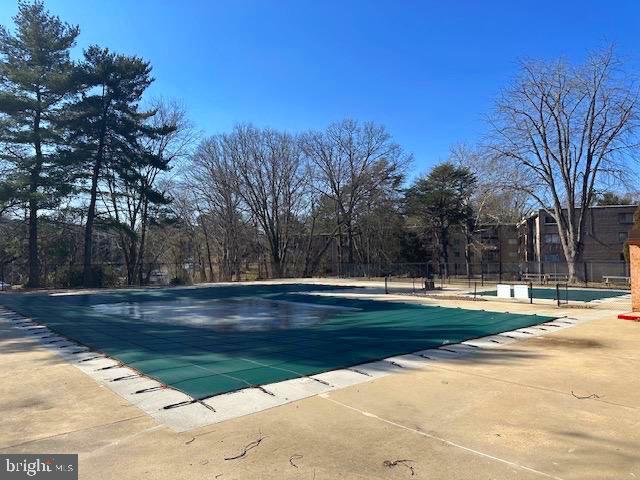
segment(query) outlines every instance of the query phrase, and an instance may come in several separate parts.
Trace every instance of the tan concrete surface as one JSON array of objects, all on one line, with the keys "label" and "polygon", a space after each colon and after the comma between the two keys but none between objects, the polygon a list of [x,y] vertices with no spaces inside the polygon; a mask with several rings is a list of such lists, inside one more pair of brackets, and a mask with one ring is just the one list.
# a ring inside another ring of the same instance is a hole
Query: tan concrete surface
[{"label": "tan concrete surface", "polygon": [[[0,323],[0,452],[63,452],[80,454],[80,478],[87,479],[419,479],[640,479],[640,324],[615,319],[615,309],[558,309],[548,306],[534,308],[541,314],[563,314],[595,320],[545,336],[515,343],[497,349],[401,373],[229,421],[180,434],[171,431],[56,356],[20,336],[16,330]],[[493,302],[461,302],[438,300],[443,305],[515,311],[530,311],[530,305]],[[224,460],[238,455],[260,437],[262,441],[239,459]]]}]

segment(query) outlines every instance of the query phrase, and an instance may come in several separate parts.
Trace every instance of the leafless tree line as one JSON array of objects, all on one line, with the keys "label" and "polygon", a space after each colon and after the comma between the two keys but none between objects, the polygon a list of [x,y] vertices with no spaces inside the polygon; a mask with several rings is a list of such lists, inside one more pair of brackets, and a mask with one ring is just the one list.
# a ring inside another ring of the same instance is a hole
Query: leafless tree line
[{"label": "leafless tree line", "polygon": [[[391,216],[410,158],[394,141],[383,126],[347,120],[330,125],[326,130],[295,135],[270,129],[262,129],[249,125],[238,125],[231,133],[212,136],[201,141],[176,188],[184,206],[192,209],[191,221],[200,241],[208,280],[228,280],[239,277],[243,261],[263,248],[266,253],[262,274],[274,277],[315,274],[331,245],[335,247],[338,262],[351,264],[370,260],[373,238],[371,214],[384,204]],[[376,255],[384,255],[385,246],[378,243]],[[396,201],[395,213],[400,214]]]}]

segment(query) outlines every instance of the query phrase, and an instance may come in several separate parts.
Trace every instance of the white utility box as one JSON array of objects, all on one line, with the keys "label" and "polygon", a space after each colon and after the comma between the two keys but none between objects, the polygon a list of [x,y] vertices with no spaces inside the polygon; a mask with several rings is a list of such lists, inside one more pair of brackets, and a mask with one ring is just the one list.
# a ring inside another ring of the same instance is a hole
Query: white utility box
[{"label": "white utility box", "polygon": [[502,298],[511,298],[511,285],[505,284],[498,284],[497,287],[497,297]]},{"label": "white utility box", "polygon": [[527,285],[514,285],[514,298],[521,299],[529,299],[529,286]]}]

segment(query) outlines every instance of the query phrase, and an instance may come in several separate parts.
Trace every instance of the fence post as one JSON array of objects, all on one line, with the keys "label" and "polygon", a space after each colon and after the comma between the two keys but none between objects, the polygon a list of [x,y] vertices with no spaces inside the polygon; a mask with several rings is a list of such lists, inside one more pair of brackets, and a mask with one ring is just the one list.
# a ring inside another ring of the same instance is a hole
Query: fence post
[{"label": "fence post", "polygon": [[583,267],[584,279],[585,287],[588,287],[589,280],[588,278],[588,274],[587,263],[585,262],[583,262]]},{"label": "fence post", "polygon": [[560,294],[559,283],[556,283],[556,294],[557,306],[560,307]]},{"label": "fence post", "polygon": [[474,282],[474,300],[476,300],[477,292],[477,282],[478,281]]},{"label": "fence post", "polygon": [[385,275],[385,294],[386,294],[390,293],[388,291],[388,275]]},{"label": "fence post", "polygon": [[533,282],[531,281],[529,281],[529,288],[530,304],[533,304]]}]

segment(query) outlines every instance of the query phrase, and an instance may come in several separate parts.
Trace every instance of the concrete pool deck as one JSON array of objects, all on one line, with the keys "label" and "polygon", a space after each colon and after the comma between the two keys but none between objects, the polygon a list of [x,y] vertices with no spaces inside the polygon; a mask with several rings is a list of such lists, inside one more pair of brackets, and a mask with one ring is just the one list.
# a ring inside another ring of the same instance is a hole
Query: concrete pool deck
[{"label": "concrete pool deck", "polygon": [[187,479],[302,478],[307,479],[422,478],[434,479],[547,478],[565,479],[640,478],[640,324],[616,319],[617,314],[630,308],[624,301],[587,308],[558,309],[552,306],[483,301],[477,302],[437,299],[439,305],[552,315],[568,315],[588,321],[567,329],[471,355],[433,363],[235,419],[177,434],[49,351],[42,348],[7,324],[0,324],[0,375],[2,383],[0,430],[0,452],[80,453],[80,478],[121,479]]}]

